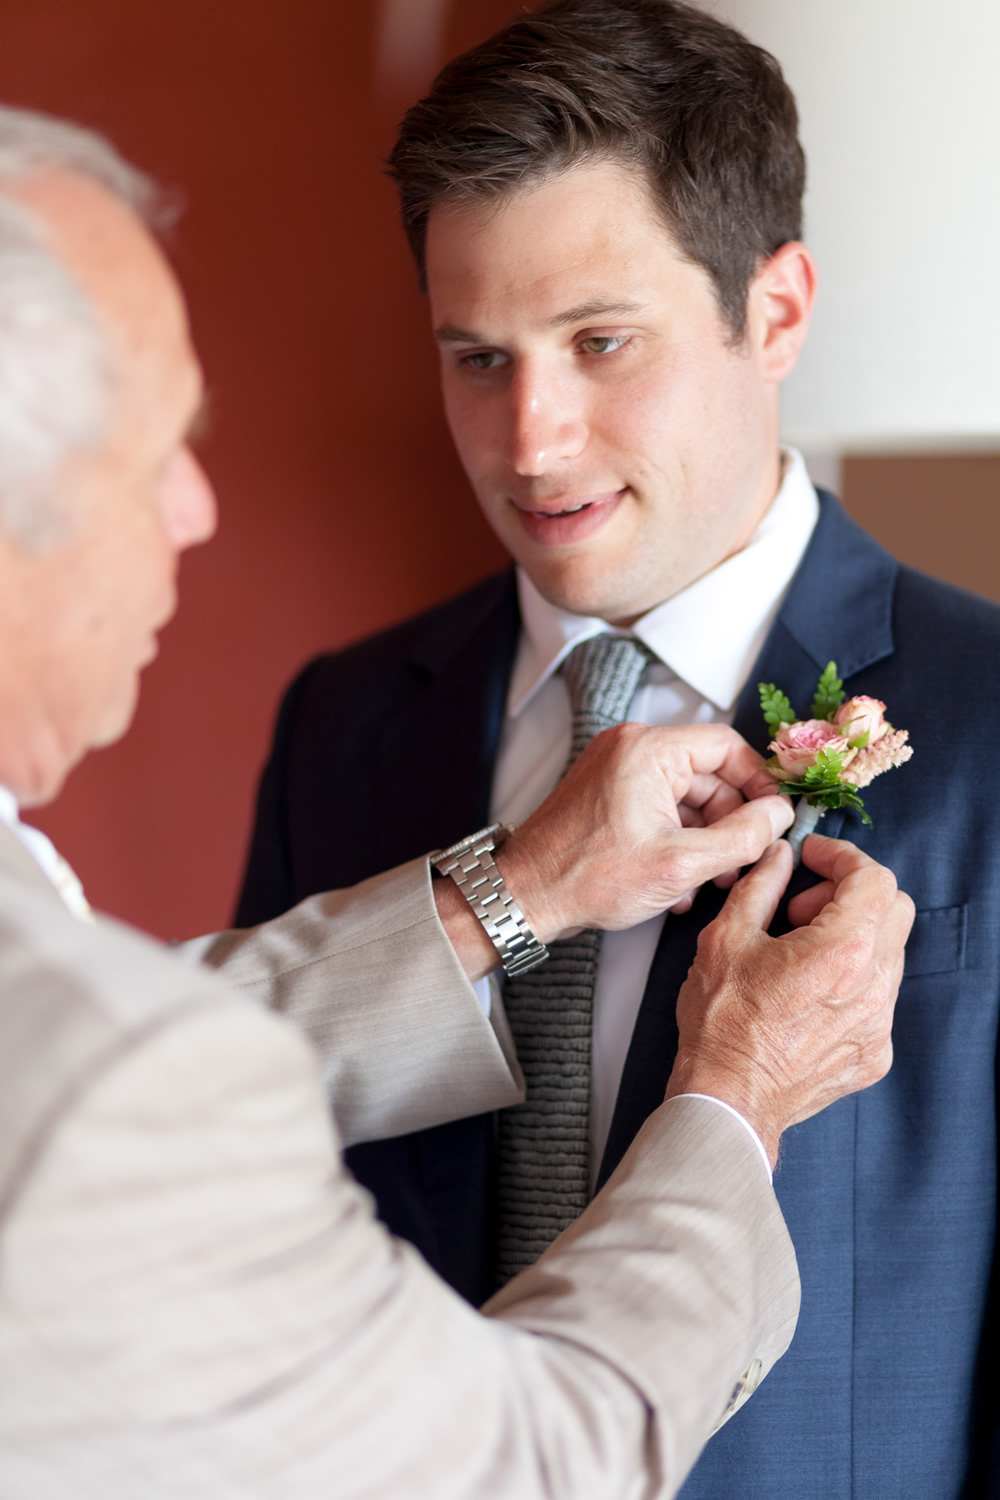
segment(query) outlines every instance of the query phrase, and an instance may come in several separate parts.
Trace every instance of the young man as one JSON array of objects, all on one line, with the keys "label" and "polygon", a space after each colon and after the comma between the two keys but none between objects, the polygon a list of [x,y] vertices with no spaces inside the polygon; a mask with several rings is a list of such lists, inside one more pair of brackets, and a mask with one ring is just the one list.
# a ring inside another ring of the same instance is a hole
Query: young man
[{"label": "young man", "polygon": [[[735,894],[688,992],[672,1092],[614,1184],[548,1256],[479,1317],[382,1228],[339,1158],[338,1139],[438,1122],[491,1095],[497,1106],[518,1099],[519,1077],[496,1014],[487,1020],[466,978],[494,967],[497,952],[452,881],[431,884],[426,858],[353,891],[327,893],[257,932],[226,934],[194,946],[231,984],[88,911],[70,871],[17,810],[52,798],[81,756],[125,732],[157,634],[174,609],[179,556],[214,530],[214,496],[187,442],[202,387],[179,286],[142,221],[150,186],[99,139],[61,122],[0,106],[0,1261],[0,1491],[6,1500],[117,1497],[493,1496],[672,1494],[710,1429],[743,1402],[791,1337],[799,1294],[793,1254],[768,1178],[783,1128],[887,1070],[892,1012],[913,907],[885,871],[850,846],[816,839],[809,856],[832,884],[797,908],[803,925],[786,943],[763,933],[791,866],[787,848],[770,843],[790,819],[782,798],[742,799],[761,763],[730,729],[621,731],[603,736],[495,862],[544,938],[583,921],[620,921],[631,902],[676,902],[691,879],[769,852]],[[334,1130],[312,1050],[257,1000],[293,1012],[316,1037],[335,1110]],[[677,800],[705,811],[705,827],[680,828]],[[809,1000],[789,991],[789,963]]]},{"label": "young man", "polygon": [[[805,337],[815,286],[813,261],[800,239],[803,170],[794,102],[773,59],[703,12],[666,0],[561,0],[519,20],[448,67],[405,120],[392,159],[408,233],[429,297],[449,423],[476,498],[518,566],[430,614],[308,668],[288,693],[264,782],[240,918],[258,921],[327,883],[348,881],[481,821],[519,822],[558,779],[569,749],[574,650],[598,631],[634,639],[649,657],[630,714],[649,723],[730,722],[761,750],[767,742],[755,685],[775,681],[805,714],[821,669],[835,659],[847,692],[878,697],[911,733],[914,761],[866,793],[874,828],[837,813],[825,819],[893,869],[918,906],[897,1030],[897,1064],[886,1082],[794,1132],[776,1181],[803,1268],[804,1309],[797,1342],[761,1400],[709,1444],[685,1495],[938,1500],[1000,1488],[990,1457],[995,1400],[976,1368],[991,1331],[996,1182],[995,1060],[1000,962],[998,806],[987,769],[996,737],[1000,616],[994,608],[900,567],[811,486],[799,457],[778,447],[778,393]],[[354,1151],[351,1166],[377,1193],[381,1213],[474,1300],[545,1240],[547,1211],[584,1154],[571,1143],[573,1110],[589,1127],[589,1185],[605,1180],[662,1088],[675,1037],[674,1002],[717,898],[703,892],[690,912],[605,937],[591,995],[536,984],[544,1026],[508,985],[504,999],[525,1065],[538,1181],[517,1177],[529,1154],[514,1111]],[[545,1114],[564,1082],[568,1099],[558,1119]]]}]

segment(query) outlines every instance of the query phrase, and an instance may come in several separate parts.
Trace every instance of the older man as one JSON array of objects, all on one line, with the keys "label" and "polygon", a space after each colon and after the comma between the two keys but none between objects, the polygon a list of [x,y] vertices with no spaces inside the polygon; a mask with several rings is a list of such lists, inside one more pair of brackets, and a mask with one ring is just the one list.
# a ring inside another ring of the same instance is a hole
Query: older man
[{"label": "older man", "polygon": [[[338,1125],[350,1139],[425,1125],[520,1095],[499,1002],[487,1019],[466,977],[484,974],[530,925],[543,941],[581,924],[626,925],[650,909],[689,902],[688,886],[768,852],[735,890],[681,1000],[682,1052],[664,1102],[606,1190],[572,1230],[479,1317],[374,1220],[368,1200],[343,1169],[314,1057],[290,1027],[211,975],[108,920],[93,919],[57,853],[18,819],[18,807],[48,801],[86,750],[120,736],[133,714],[139,673],[174,606],[177,557],[214,528],[214,497],[186,439],[202,394],[179,287],[141,221],[149,186],[95,137],[41,117],[0,109],[0,783],[0,1259],[0,1491],[7,1500],[116,1496],[487,1496],[671,1494],[712,1426],[740,1404],[789,1341],[798,1300],[794,1261],[766,1170],[785,1126],[881,1075],[911,909],[888,875],[850,847],[816,839],[809,858],[827,882],[799,903],[800,930],[776,941],[764,931],[788,876],[788,848],[770,844],[790,816],[782,798],[741,799],[759,783],[759,759],[728,729],[605,733],[494,861],[524,912],[489,936],[456,882],[430,883],[426,859],[356,890],[322,896],[260,931],[201,940],[196,949],[241,988],[299,1016],[319,1040]],[[703,827],[680,829],[680,801]]]}]

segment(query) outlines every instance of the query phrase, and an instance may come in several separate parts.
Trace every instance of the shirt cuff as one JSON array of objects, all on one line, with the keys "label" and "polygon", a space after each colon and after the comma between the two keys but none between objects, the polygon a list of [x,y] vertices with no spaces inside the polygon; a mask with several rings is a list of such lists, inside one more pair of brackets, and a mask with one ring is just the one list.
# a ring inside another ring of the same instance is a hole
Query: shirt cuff
[{"label": "shirt cuff", "polygon": [[492,973],[472,984],[485,1016],[489,1019],[491,1015],[494,1000],[496,981]]},{"label": "shirt cuff", "polygon": [[675,1097],[688,1097],[704,1099],[717,1105],[726,1111],[742,1125],[751,1137],[761,1157],[768,1175],[768,1180],[773,1184],[773,1173],[768,1155],[757,1133],[746,1119],[735,1109],[724,1101],[715,1097],[698,1093],[692,1093]]}]

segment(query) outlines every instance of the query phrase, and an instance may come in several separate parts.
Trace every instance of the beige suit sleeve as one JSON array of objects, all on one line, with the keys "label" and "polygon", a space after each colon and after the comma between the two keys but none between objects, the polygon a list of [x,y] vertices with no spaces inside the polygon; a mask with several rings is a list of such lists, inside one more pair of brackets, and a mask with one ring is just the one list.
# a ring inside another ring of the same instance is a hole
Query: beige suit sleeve
[{"label": "beige suit sleeve", "polygon": [[190,1009],[107,1063],[52,1121],[5,1215],[0,1492],[9,1500],[72,1494],[80,1500],[142,1496],[144,1500],[460,1500],[616,1500],[673,1494],[751,1360],[769,1365],[790,1338],[798,1298],[794,1259],[765,1171],[740,1124],[700,1100],[675,1100],[658,1111],[606,1191],[540,1263],[494,1301],[489,1320],[475,1313],[373,1219],[369,1199],[342,1169],[312,1059],[300,1037],[261,1009],[224,1000]]},{"label": "beige suit sleeve", "polygon": [[427,860],[421,859],[351,888],[312,897],[281,917],[253,929],[215,934],[180,946],[184,956],[216,968],[232,985],[291,1018],[305,1032],[320,1055],[325,1083],[335,1102],[338,1125],[344,1144],[385,1138],[517,1103],[523,1096],[523,1082],[501,1005],[495,1005],[488,1020],[449,942],[436,912]]}]

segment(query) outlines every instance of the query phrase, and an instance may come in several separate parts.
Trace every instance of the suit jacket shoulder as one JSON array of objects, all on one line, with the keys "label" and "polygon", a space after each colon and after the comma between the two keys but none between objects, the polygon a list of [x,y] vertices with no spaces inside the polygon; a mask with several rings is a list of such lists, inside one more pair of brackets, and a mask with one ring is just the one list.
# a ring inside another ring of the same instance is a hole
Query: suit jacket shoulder
[{"label": "suit jacket shoulder", "polygon": [[0,1196],[8,1201],[69,1099],[121,1055],[185,1010],[235,1003],[206,970],[186,971],[150,940],[107,918],[84,924],[68,913],[60,898],[13,835],[5,828],[0,829],[0,1053],[4,1080],[0,1089]]},{"label": "suit jacket shoulder", "polygon": [[348,886],[468,834],[487,821],[493,756],[502,724],[507,682],[518,638],[519,620],[513,571],[508,571],[425,613],[337,653],[320,656],[309,663],[290,686],[280,709],[272,751],[261,781],[255,827],[235,923],[246,926],[271,918],[317,890]]}]

